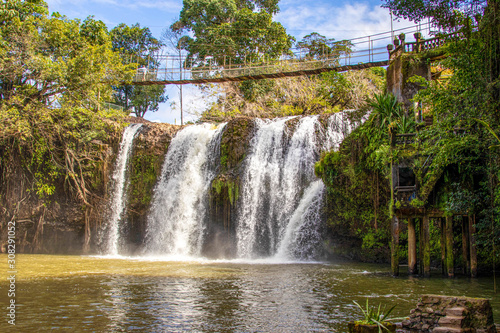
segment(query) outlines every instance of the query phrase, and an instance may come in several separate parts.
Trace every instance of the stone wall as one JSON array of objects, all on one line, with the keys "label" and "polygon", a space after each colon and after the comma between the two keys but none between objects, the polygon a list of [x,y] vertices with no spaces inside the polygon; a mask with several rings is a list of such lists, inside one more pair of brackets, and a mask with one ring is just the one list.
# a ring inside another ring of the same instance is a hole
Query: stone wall
[{"label": "stone wall", "polygon": [[[442,329],[447,321],[443,318],[450,317],[450,310],[454,309],[463,308],[464,318],[461,320],[460,327],[456,332],[486,332],[491,333],[496,332],[493,320],[493,315],[491,306],[488,299],[477,298],[457,297],[433,295],[422,295],[417,304],[417,307],[411,311],[410,318],[402,323],[403,329],[411,331],[426,332],[440,331],[448,332]],[[454,331],[450,328],[450,332]]]},{"label": "stone wall", "polygon": [[400,44],[396,45],[394,51],[391,51],[390,56],[390,62],[387,71],[387,91],[391,93],[397,97],[399,103],[403,103],[406,109],[409,110],[413,108],[413,103],[411,100],[416,93],[422,88],[421,84],[408,80],[413,76],[419,76],[428,81],[432,79],[431,72],[431,66],[425,54],[404,53],[405,44],[404,33],[400,38]]}]

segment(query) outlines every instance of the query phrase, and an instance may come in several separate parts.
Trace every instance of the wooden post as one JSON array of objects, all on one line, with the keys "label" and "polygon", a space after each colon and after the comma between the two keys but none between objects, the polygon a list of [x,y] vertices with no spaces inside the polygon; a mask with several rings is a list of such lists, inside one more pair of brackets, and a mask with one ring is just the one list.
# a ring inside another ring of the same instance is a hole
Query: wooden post
[{"label": "wooden post", "polygon": [[411,276],[417,273],[417,263],[416,242],[415,221],[413,218],[409,218],[408,221],[408,272]]},{"label": "wooden post", "polygon": [[448,277],[454,277],[454,266],[453,245],[453,216],[446,216],[446,260]]},{"label": "wooden post", "polygon": [[462,216],[461,226],[462,228],[462,247],[463,269],[463,274],[470,274],[469,243],[469,226],[468,217],[464,216]]},{"label": "wooden post", "polygon": [[418,218],[419,224],[419,236],[418,234],[419,240],[419,254],[418,258],[419,268],[419,273],[422,277],[424,273],[424,255],[423,257],[424,251],[423,252],[424,246],[424,242],[423,227],[423,223],[422,218]]},{"label": "wooden post", "polygon": [[416,41],[416,52],[418,53],[422,51],[422,36],[420,32],[418,32],[414,34],[414,37]]},{"label": "wooden post", "polygon": [[446,254],[446,234],[445,219],[441,217],[440,218],[440,226],[441,236],[440,240],[441,252],[441,264],[442,274],[443,276],[447,275]]},{"label": "wooden post", "polygon": [[476,278],[477,276],[477,254],[476,239],[475,241],[476,236],[475,215],[471,215],[473,216],[469,216],[469,228],[470,250],[470,269],[471,277]]},{"label": "wooden post", "polygon": [[394,215],[392,219],[392,235],[391,258],[391,268],[393,276],[398,276],[399,274],[399,222],[398,217]]},{"label": "wooden post", "polygon": [[422,219],[422,224],[423,246],[423,251],[422,249],[423,255],[423,276],[426,277],[430,277],[430,240],[429,221],[429,217],[426,213]]}]

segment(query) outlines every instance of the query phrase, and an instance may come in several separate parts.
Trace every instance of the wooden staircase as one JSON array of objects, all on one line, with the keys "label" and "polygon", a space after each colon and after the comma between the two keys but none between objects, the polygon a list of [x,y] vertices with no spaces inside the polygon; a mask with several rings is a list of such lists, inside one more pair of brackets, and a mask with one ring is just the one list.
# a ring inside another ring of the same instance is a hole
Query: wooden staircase
[{"label": "wooden staircase", "polygon": [[434,328],[433,333],[450,333],[471,332],[475,332],[475,330],[466,326],[468,324],[466,320],[468,313],[467,309],[460,307],[455,307],[446,310],[446,316],[441,318],[438,322],[438,327]]}]

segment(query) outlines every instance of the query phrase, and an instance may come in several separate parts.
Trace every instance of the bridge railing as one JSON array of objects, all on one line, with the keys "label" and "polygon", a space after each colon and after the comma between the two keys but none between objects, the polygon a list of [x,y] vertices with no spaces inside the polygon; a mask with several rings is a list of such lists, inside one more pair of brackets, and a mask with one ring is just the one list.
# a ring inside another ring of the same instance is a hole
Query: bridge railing
[{"label": "bridge railing", "polygon": [[333,68],[343,66],[353,65],[365,62],[369,58],[371,62],[387,60],[387,50],[383,47],[378,47],[368,50],[355,51],[340,57],[336,56],[332,56],[323,58],[302,58],[284,57],[280,59],[272,61],[258,63],[234,64],[224,66],[210,65],[183,68],[176,67],[155,69],[139,68],[134,78],[134,82],[141,82],[154,80],[158,81],[204,79],[213,78],[251,76],[263,74],[268,74],[309,70],[324,68]]},{"label": "bridge railing", "polygon": [[[307,57],[307,52],[297,52],[292,56],[283,56],[276,60],[261,59],[256,62],[244,62],[240,64],[228,63],[224,61],[224,65],[217,64],[208,56],[203,63],[189,63],[185,57],[166,55],[156,57],[157,69],[145,68],[138,68],[137,72],[133,79],[134,83],[152,83],[157,82],[162,84],[169,83],[188,83],[193,80],[202,80],[221,79],[225,78],[230,82],[232,78],[252,76],[280,74],[284,73],[336,68],[354,65],[387,61],[389,57],[386,46],[388,41],[393,42],[395,32],[402,31],[407,32],[422,31],[422,26],[415,26],[353,39],[348,42],[353,46],[351,52],[338,55],[324,55],[314,58]],[[418,46],[421,50],[433,48],[443,42],[438,37],[427,40],[422,40],[421,44],[407,43],[404,47],[406,52],[414,52]]]}]

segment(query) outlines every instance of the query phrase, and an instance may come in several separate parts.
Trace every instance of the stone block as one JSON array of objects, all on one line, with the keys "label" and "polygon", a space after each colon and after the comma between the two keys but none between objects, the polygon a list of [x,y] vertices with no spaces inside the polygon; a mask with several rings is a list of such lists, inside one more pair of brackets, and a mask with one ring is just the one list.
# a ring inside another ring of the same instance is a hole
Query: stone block
[{"label": "stone block", "polygon": [[439,326],[444,326],[454,328],[461,328],[463,327],[465,322],[465,318],[463,317],[449,316],[444,317],[440,318],[438,322]]}]

